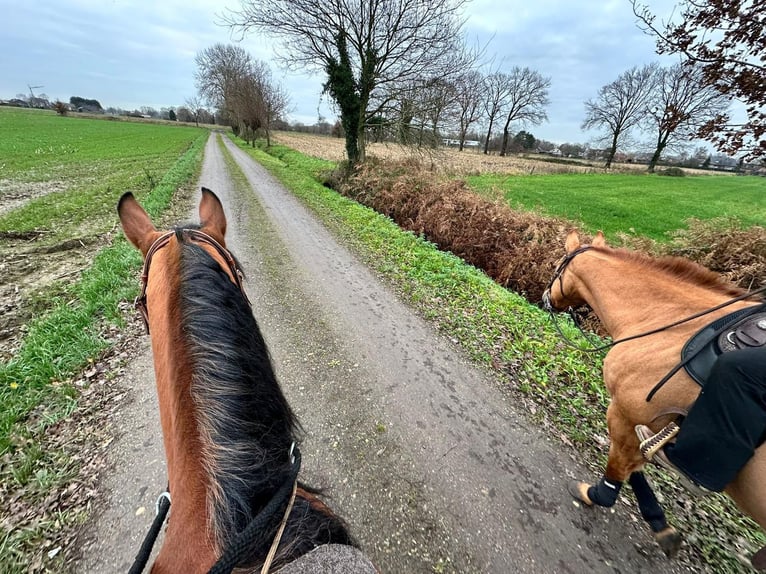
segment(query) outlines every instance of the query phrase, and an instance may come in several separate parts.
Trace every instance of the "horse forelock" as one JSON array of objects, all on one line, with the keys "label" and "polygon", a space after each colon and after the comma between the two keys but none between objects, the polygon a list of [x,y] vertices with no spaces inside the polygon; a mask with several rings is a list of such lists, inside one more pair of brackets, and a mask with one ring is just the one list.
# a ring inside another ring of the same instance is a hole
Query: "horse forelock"
[{"label": "horse forelock", "polygon": [[599,247],[592,247],[594,251],[615,256],[624,261],[630,262],[645,268],[667,274],[679,281],[687,282],[700,287],[718,292],[725,296],[734,297],[744,294],[746,290],[724,280],[721,275],[695,262],[685,258],[676,256],[667,256],[653,257],[644,253],[621,248]]},{"label": "horse forelock", "polygon": [[179,234],[181,275],[180,298],[182,328],[189,353],[192,375],[191,393],[196,407],[197,425],[202,448],[201,459],[209,478],[208,506],[217,546],[223,548],[235,533],[243,529],[265,504],[288,476],[290,468],[288,453],[297,427],[297,422],[277,382],[265,342],[243,294],[216,260],[200,246],[187,241]]}]

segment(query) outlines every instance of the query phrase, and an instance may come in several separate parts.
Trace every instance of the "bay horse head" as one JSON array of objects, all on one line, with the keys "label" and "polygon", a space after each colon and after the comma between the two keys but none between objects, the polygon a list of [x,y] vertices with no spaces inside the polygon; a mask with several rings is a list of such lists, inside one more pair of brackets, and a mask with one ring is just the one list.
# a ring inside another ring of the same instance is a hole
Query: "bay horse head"
[{"label": "bay horse head", "polygon": [[[680,536],[667,522],[663,511],[642,472],[645,461],[634,428],[643,424],[657,432],[686,413],[699,394],[700,388],[679,364],[685,343],[705,326],[730,313],[760,306],[760,302],[747,300],[748,292],[726,281],[717,274],[689,260],[678,257],[651,257],[643,253],[609,247],[600,231],[589,245],[582,245],[578,233],[574,230],[565,238],[565,251],[544,294],[543,303],[549,310],[560,310],[585,304],[591,307],[612,339],[603,364],[603,380],[611,398],[606,414],[610,443],[605,473],[596,485],[576,480],[570,483],[569,492],[585,505],[612,506],[624,481],[629,481],[637,497],[641,512],[666,554],[673,555],[680,547]],[[762,445],[725,490],[742,511],[766,530],[766,500],[762,485],[766,483],[766,446]]]},{"label": "bay horse head", "polygon": [[[203,188],[199,208],[200,223],[160,232],[130,192],[123,195],[118,204],[119,217],[126,237],[145,256],[141,299],[150,331],[170,493],[174,502],[163,545],[151,571],[157,573],[203,573],[228,556],[238,567],[260,568],[266,561],[270,546],[274,546],[273,566],[279,567],[325,544],[355,545],[344,522],[319,499],[315,491],[295,482],[296,463],[293,451],[298,423],[278,384],[264,340],[243,289],[240,267],[225,245],[226,219],[221,203],[213,191]],[[236,560],[231,559],[233,546],[243,547]],[[279,495],[292,492],[292,510],[286,496],[283,504]],[[242,540],[257,524],[259,530]],[[280,527],[284,533],[275,540]]]}]

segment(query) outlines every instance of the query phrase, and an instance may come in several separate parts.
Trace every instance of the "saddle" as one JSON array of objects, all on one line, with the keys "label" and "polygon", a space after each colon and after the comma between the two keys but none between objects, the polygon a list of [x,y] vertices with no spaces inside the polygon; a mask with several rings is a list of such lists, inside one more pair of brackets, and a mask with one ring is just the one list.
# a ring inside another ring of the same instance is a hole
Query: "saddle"
[{"label": "saddle", "polygon": [[689,339],[683,347],[681,357],[683,366],[691,378],[702,387],[706,382],[712,367],[719,355],[738,349],[760,347],[766,346],[766,303],[736,311],[718,319],[699,330],[696,334]]}]

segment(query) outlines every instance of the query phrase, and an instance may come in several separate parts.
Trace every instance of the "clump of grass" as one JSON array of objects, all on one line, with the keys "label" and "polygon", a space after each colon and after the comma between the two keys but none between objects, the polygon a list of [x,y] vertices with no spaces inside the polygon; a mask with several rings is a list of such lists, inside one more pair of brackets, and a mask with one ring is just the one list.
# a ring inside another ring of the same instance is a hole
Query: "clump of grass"
[{"label": "clump of grass", "polygon": [[655,173],[660,176],[677,177],[686,177],[686,172],[682,168],[676,167],[669,167],[656,171]]}]

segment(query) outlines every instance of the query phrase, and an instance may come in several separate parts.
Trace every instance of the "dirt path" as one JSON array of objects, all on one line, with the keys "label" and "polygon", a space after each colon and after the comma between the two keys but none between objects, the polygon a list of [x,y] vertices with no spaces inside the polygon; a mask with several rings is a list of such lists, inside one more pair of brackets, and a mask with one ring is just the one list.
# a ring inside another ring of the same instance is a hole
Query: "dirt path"
[{"label": "dirt path", "polygon": [[[516,411],[505,393],[408,308],[257,164],[233,145],[228,145],[253,188],[241,194],[229,179],[214,136],[208,144],[200,185],[213,189],[223,201],[229,220],[227,243],[245,268],[248,292],[286,395],[304,426],[302,480],[326,490],[332,507],[349,521],[356,536],[383,573],[445,572],[528,573],[685,572],[680,564],[667,561],[651,541],[643,525],[637,525],[619,504],[616,512],[576,508],[566,493],[566,480],[589,473]],[[152,519],[154,500],[165,484],[164,462],[148,340],[131,366],[125,384],[135,392],[135,400],[120,413],[117,427],[123,431],[112,447],[113,470],[104,485],[108,498],[85,546],[78,572],[126,572]]]}]

